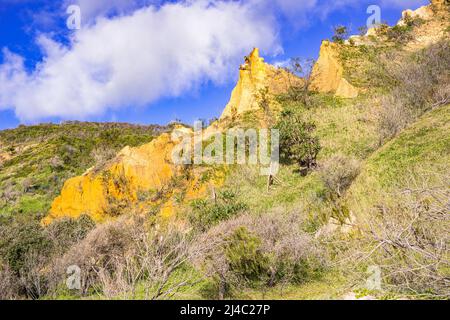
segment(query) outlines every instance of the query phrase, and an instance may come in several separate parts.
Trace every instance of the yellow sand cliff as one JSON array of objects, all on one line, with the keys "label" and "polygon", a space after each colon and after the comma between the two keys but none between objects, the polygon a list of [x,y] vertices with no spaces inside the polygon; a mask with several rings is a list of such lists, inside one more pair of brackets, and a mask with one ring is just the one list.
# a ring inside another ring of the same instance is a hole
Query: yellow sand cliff
[{"label": "yellow sand cliff", "polygon": [[139,212],[144,212],[151,209],[155,204],[160,206],[161,214],[166,216],[172,214],[171,196],[177,191],[185,193],[186,199],[198,197],[205,194],[207,186],[199,184],[198,179],[194,174],[189,181],[177,178],[183,174],[184,168],[173,165],[171,157],[175,144],[171,139],[171,135],[166,133],[149,143],[137,148],[126,147],[111,161],[102,168],[97,170],[91,169],[83,175],[66,181],[59,197],[55,199],[48,214],[42,223],[47,224],[56,219],[63,217],[77,217],[83,214],[89,214],[95,221],[100,222],[110,217],[114,217],[121,214],[124,209],[130,209]]},{"label": "yellow sand cliff", "polygon": [[274,95],[286,92],[290,86],[301,81],[301,80],[285,70],[265,63],[263,58],[260,58],[259,51],[256,47],[245,60],[244,64],[240,66],[238,83],[232,92],[230,100],[223,112],[220,120],[224,120],[232,117],[241,115],[247,112],[258,110],[259,106],[257,97],[260,90],[267,89],[269,94]]}]

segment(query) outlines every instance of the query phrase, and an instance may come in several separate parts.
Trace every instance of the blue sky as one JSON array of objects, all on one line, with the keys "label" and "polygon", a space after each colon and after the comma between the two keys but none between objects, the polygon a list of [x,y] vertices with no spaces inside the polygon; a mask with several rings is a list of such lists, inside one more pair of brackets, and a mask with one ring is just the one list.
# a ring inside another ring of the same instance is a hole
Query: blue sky
[{"label": "blue sky", "polygon": [[[357,28],[366,24],[368,4],[380,5],[383,21],[393,24],[399,19],[402,10],[426,4],[426,0],[332,1],[310,0],[260,0],[238,1],[195,0],[186,2],[149,0],[64,0],[60,1],[42,0],[1,0],[0,5],[0,80],[0,129],[12,128],[22,123],[58,122],[63,120],[114,121],[148,124],[165,124],[176,118],[190,124],[196,119],[208,119],[219,116],[227,102],[237,77],[239,64],[253,46],[259,46],[268,62],[274,63],[294,57],[316,58],[322,40],[331,37],[333,25],[344,24],[357,33]],[[65,11],[71,3],[81,7],[81,30],[69,30],[65,24],[69,16]]]}]

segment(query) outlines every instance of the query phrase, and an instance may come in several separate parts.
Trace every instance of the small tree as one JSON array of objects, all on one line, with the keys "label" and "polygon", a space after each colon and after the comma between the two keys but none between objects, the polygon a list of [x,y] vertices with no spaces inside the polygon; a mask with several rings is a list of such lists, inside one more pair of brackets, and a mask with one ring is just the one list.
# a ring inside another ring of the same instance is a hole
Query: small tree
[{"label": "small tree", "polygon": [[321,149],[318,137],[314,136],[314,134],[316,127],[315,123],[308,121],[304,121],[302,117],[298,111],[287,110],[282,112],[280,119],[276,127],[280,132],[280,155],[283,160],[287,162],[296,162],[302,170],[308,170],[316,166],[317,160],[317,156]]},{"label": "small tree", "polygon": [[289,96],[292,100],[300,102],[308,108],[310,100],[310,86],[313,80],[313,73],[312,73],[315,62],[315,59],[309,59],[293,58],[291,61],[291,66],[286,70],[290,73],[302,79],[304,81],[290,81],[288,93]]},{"label": "small tree", "polygon": [[348,36],[348,31],[347,27],[342,25],[338,25],[333,28],[334,30],[334,34],[332,38],[333,42],[338,43],[343,43],[344,41]]}]

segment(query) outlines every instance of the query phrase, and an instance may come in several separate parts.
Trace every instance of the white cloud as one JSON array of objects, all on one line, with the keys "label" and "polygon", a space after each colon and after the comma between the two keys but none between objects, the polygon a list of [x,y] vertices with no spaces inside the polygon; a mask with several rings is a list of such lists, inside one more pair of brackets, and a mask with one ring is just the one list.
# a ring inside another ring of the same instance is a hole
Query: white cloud
[{"label": "white cloud", "polygon": [[31,121],[51,117],[66,119],[76,118],[80,119],[102,114],[106,111],[131,106],[141,106],[151,103],[164,96],[177,96],[192,90],[206,81],[221,83],[236,74],[236,67],[253,46],[257,46],[267,53],[275,53],[280,50],[273,21],[269,18],[257,17],[249,6],[234,2],[219,2],[212,4],[206,1],[198,1],[188,4],[167,4],[159,8],[148,7],[137,10],[131,15],[118,17],[113,19],[101,18],[92,26],[83,28],[75,34],[69,47],[41,35],[37,40],[46,58],[30,73],[25,72],[22,58],[7,51],[4,54],[4,62],[0,67],[0,109],[12,108],[22,121]]}]

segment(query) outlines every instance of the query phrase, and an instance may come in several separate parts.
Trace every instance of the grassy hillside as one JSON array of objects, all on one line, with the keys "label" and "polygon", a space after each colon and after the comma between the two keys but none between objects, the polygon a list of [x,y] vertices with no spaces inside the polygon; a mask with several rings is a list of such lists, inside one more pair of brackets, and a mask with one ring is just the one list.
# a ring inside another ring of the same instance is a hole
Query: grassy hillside
[{"label": "grassy hillside", "polygon": [[[261,176],[258,165],[207,166],[226,175],[223,186],[210,186],[211,196],[185,202],[175,196],[171,199],[177,208],[176,214],[161,219],[152,212],[121,208],[116,218],[96,224],[84,213],[78,219],[62,218],[45,227],[39,222],[67,178],[82,174],[89,167],[102,165],[125,146],[137,146],[148,142],[162,132],[172,128],[118,124],[76,123],[24,127],[0,132],[0,298],[41,298],[208,299],[339,299],[353,291],[364,296],[368,266],[380,266],[383,288],[369,293],[380,298],[409,297],[448,298],[450,223],[448,212],[450,159],[450,113],[449,96],[450,42],[446,40],[413,50],[406,46],[423,23],[405,28],[383,28],[385,33],[367,38],[368,42],[359,46],[342,42],[338,45],[347,78],[362,90],[356,99],[341,99],[330,94],[311,92],[309,87],[291,87],[286,94],[272,97],[279,101],[282,112],[274,116],[269,111],[263,115],[280,130],[282,161],[280,172],[274,177]],[[68,290],[65,285],[67,266],[81,267],[83,279],[81,290]],[[253,125],[242,118],[232,125],[246,127]],[[167,192],[164,187],[155,191],[155,201]],[[178,178],[188,181],[193,177],[186,173]],[[137,196],[136,205],[142,204],[143,198]],[[117,178],[117,184],[129,182]]]}]

